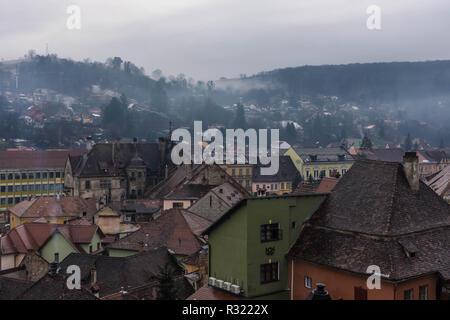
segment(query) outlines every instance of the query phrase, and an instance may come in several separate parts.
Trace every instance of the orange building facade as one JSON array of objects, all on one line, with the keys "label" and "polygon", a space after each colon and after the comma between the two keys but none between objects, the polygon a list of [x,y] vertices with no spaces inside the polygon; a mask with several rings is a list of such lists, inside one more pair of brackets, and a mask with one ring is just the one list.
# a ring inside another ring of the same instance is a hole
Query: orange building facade
[{"label": "orange building facade", "polygon": [[[412,300],[437,300],[439,278],[437,274],[431,274],[397,283],[393,283],[386,281],[381,281],[381,289],[368,289],[366,284],[369,274],[366,276],[312,264],[304,261],[296,261],[290,260],[289,265],[289,286],[292,300],[305,300],[317,283],[322,283],[326,285],[326,289],[330,295],[332,300],[357,300],[366,298],[368,300],[403,300],[410,297],[412,291]],[[308,281],[312,286],[307,287]],[[294,280],[292,287],[292,278]]]}]

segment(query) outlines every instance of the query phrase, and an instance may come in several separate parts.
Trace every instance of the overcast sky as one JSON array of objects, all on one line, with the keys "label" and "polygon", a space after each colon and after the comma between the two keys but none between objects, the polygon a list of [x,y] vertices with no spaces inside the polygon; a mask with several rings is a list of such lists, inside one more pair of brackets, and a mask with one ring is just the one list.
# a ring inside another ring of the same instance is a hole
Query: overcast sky
[{"label": "overcast sky", "polygon": [[[119,56],[145,68],[147,74],[158,67],[166,75],[183,73],[198,80],[217,79],[222,76],[235,77],[242,73],[248,75],[277,68],[305,65],[336,64],[361,62],[434,60],[450,58],[450,0],[208,0],[0,0],[0,59],[9,59],[21,57],[30,49],[36,50],[38,54],[44,54],[47,42],[50,53],[79,60],[87,58],[102,62],[112,56]],[[367,7],[374,4],[381,8],[381,30],[367,30]],[[81,30],[70,30],[65,26],[69,16],[66,12],[68,5],[78,5],[81,10]]]}]

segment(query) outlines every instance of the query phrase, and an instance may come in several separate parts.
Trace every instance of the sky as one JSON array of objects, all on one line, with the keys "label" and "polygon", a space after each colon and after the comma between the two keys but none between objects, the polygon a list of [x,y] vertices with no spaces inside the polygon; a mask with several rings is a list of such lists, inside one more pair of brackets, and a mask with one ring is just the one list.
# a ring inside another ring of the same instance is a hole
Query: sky
[{"label": "sky", "polygon": [[[23,57],[31,48],[39,54],[45,54],[47,43],[49,52],[65,58],[77,60],[89,59],[104,62],[109,57],[119,56],[145,68],[147,75],[156,69],[162,69],[164,76],[184,74],[197,80],[215,80],[221,77],[233,78],[243,74],[250,75],[279,68],[309,65],[450,59],[450,0],[225,0],[13,0],[0,0],[0,59],[8,60]],[[368,30],[366,23],[370,15],[366,10],[371,4],[380,7],[381,30]],[[71,4],[80,7],[80,29],[69,29],[66,21],[72,17],[66,10]]]}]

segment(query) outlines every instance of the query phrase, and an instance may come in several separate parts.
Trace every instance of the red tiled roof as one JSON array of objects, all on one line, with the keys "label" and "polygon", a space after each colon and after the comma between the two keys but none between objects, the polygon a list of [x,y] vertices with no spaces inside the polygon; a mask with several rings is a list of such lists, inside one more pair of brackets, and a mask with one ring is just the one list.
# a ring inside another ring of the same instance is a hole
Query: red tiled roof
[{"label": "red tiled roof", "polygon": [[19,151],[0,151],[0,169],[35,169],[39,168],[43,169],[48,168],[64,168],[68,156],[70,155],[77,156],[83,154],[85,150],[39,150],[25,151],[21,150]]},{"label": "red tiled roof", "polygon": [[25,253],[31,250],[35,251],[40,249],[55,232],[59,232],[70,242],[74,245],[82,243],[90,243],[96,231],[101,232],[96,225],[62,225],[38,222],[30,222],[18,226],[7,233],[7,234],[0,238],[0,254]]},{"label": "red tiled roof", "polygon": [[315,192],[318,193],[322,194],[325,193],[330,193],[334,188],[339,181],[340,180],[336,178],[332,178],[324,177],[321,181]]},{"label": "red tiled roof", "polygon": [[201,249],[201,243],[200,243],[180,209],[171,209],[166,211],[157,219],[148,223],[141,224],[141,228],[137,231],[128,236],[121,239],[109,245],[108,248],[117,249],[137,251],[145,251],[164,246],[172,250],[177,254],[182,255],[190,255]]},{"label": "red tiled roof", "polygon": [[21,218],[58,217],[76,217],[81,216],[83,212],[86,212],[88,217],[96,212],[95,201],[82,199],[81,197],[63,197],[58,200],[56,197],[39,197],[29,201],[27,200],[21,202],[12,207],[10,210],[13,214]]}]

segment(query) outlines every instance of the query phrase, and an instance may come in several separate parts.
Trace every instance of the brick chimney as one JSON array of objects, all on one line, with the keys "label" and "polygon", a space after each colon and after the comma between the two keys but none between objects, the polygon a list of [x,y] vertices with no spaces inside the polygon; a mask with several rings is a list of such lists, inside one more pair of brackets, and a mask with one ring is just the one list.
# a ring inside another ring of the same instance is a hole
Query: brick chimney
[{"label": "brick chimney", "polygon": [[406,152],[403,158],[403,167],[405,175],[408,181],[410,186],[413,191],[419,191],[419,161],[416,152]]}]

